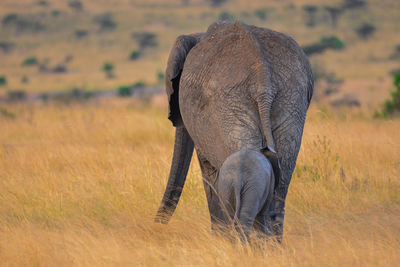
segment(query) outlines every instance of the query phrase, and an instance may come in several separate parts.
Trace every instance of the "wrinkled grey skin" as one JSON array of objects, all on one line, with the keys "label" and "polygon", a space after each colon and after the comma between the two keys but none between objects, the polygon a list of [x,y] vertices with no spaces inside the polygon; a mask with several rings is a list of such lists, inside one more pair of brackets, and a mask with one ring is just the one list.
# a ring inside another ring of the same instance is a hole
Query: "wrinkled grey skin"
[{"label": "wrinkled grey skin", "polygon": [[216,212],[212,204],[216,196],[213,189],[217,181],[217,174],[226,158],[235,152],[245,148],[257,151],[262,151],[272,164],[275,175],[274,206],[269,212],[268,227],[273,235],[280,241],[283,229],[285,199],[300,147],[306,114],[313,92],[313,79],[310,65],[303,51],[293,39],[283,34],[267,29],[237,23],[213,23],[205,33],[179,36],[171,50],[166,71],[166,89],[169,101],[169,117],[176,129],[174,153],[168,182],[164,196],[155,220],[166,224],[176,208],[186,177],[194,147],[199,159],[212,225],[216,224]]},{"label": "wrinkled grey skin", "polygon": [[[242,148],[241,150],[230,155],[221,166],[215,186],[216,197],[211,204],[211,209],[216,211],[214,215],[217,222],[217,227],[222,231],[229,229],[230,225],[234,224],[237,231],[242,240],[246,240],[250,241],[249,236],[252,229],[256,230],[259,237],[265,237],[267,233],[267,221],[273,198],[274,184],[274,174],[272,166],[266,157],[260,152]],[[254,224],[255,220],[258,223]]]}]

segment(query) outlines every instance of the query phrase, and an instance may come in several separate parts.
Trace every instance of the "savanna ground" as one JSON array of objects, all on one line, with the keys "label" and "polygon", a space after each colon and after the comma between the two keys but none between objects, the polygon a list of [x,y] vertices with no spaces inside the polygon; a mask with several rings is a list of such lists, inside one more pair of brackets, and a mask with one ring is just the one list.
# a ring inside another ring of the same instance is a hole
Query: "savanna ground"
[{"label": "savanna ground", "polygon": [[0,116],[0,203],[0,263],[5,266],[53,266],[72,265],[91,266],[162,265],[269,266],[305,265],[309,266],[368,265],[395,266],[400,260],[400,162],[400,120],[373,120],[359,111],[335,111],[312,105],[305,127],[302,146],[287,198],[284,245],[266,243],[261,250],[244,248],[212,235],[199,166],[194,157],[180,203],[169,225],[154,224],[153,218],[162,197],[171,161],[174,131],[166,117],[165,102],[155,99],[151,105],[132,100],[120,99],[69,105],[10,105],[7,110],[16,117]]}]

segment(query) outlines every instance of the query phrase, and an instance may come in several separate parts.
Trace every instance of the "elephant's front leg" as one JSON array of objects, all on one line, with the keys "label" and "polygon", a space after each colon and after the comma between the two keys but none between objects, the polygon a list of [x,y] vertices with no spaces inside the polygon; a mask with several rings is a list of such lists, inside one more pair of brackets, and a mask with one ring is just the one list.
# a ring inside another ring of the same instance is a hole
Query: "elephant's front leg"
[{"label": "elephant's front leg", "polygon": [[211,223],[211,229],[216,232],[219,228],[219,221],[221,220],[219,212],[218,199],[215,188],[215,184],[217,177],[218,172],[216,168],[211,165],[208,160],[205,159],[197,149],[196,150],[202,174],[204,187],[206,195],[208,207],[210,213]]}]

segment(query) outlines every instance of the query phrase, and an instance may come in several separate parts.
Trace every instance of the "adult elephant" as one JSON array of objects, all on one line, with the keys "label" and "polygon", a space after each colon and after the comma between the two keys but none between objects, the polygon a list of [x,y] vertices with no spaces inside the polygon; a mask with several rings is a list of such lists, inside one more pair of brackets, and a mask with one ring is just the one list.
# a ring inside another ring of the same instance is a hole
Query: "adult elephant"
[{"label": "adult elephant", "polygon": [[313,92],[313,77],[309,62],[303,51],[293,39],[283,34],[268,29],[252,26],[239,22],[234,23],[218,22],[211,25],[205,33],[178,36],[171,51],[166,72],[166,89],[169,101],[169,117],[176,129],[174,153],[168,182],[163,199],[156,216],[156,221],[167,223],[176,207],[183,188],[194,148],[196,149],[203,177],[204,185],[211,217],[212,227],[217,224],[215,205],[216,193],[214,189],[220,167],[229,155],[244,148],[263,152],[272,163],[276,179],[274,194],[274,204],[266,219],[269,231],[280,240],[283,230],[285,199],[300,147],[306,114]]}]

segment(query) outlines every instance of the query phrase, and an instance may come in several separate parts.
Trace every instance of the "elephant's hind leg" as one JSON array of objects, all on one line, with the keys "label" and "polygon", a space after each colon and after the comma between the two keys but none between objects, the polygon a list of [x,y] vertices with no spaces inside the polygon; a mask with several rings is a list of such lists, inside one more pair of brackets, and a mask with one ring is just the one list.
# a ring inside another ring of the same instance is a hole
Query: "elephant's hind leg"
[{"label": "elephant's hind leg", "polygon": [[203,179],[203,183],[206,195],[208,207],[210,213],[211,223],[211,227],[214,232],[221,228],[220,226],[223,219],[218,211],[218,199],[215,186],[218,172],[216,168],[211,165],[208,160],[203,157],[200,152],[196,150],[202,174]]}]

